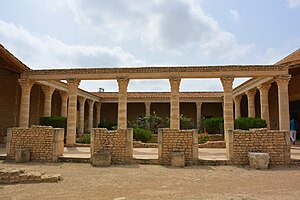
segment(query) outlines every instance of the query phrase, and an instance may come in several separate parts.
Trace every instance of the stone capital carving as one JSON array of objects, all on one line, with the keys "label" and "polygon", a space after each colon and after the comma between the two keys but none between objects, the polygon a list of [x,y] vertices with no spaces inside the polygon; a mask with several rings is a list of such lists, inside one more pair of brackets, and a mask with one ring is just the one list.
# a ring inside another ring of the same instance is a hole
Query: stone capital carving
[{"label": "stone capital carving", "polygon": [[117,79],[119,91],[123,91],[121,92],[126,91],[127,91],[127,88],[129,83],[129,79],[125,77],[121,77]]},{"label": "stone capital carving", "polygon": [[221,77],[220,79],[223,87],[225,91],[227,89],[232,89],[233,81],[234,81],[234,77]]},{"label": "stone capital carving", "polygon": [[150,107],[151,106],[151,102],[145,101],[147,102],[144,102],[146,107]]},{"label": "stone capital carving", "polygon": [[257,87],[260,92],[261,95],[267,95],[269,92],[270,86],[271,88],[271,83],[264,83],[262,84]]},{"label": "stone capital carving", "polygon": [[78,96],[78,100],[80,104],[80,105],[84,105],[84,104],[86,100],[86,98],[81,96]]},{"label": "stone capital carving", "polygon": [[291,78],[291,75],[280,75],[282,76],[278,76],[274,77],[275,81],[279,87],[286,85],[288,85]]},{"label": "stone capital carving", "polygon": [[30,91],[32,87],[35,82],[35,81],[28,79],[19,79],[18,82],[22,89],[23,90],[28,90]]},{"label": "stone capital carving", "polygon": [[239,95],[234,97],[234,101],[237,103],[240,103],[242,98],[242,95]]},{"label": "stone capital carving", "polygon": [[55,88],[53,87],[48,86],[44,85],[43,84],[42,89],[45,95],[47,94],[52,95],[55,90]]},{"label": "stone capital carving", "polygon": [[95,102],[95,105],[98,111],[100,109],[102,105],[101,102]]},{"label": "stone capital carving", "polygon": [[181,79],[179,78],[170,78],[169,80],[171,88],[171,91],[179,91]]},{"label": "stone capital carving", "polygon": [[62,99],[67,99],[68,97],[68,92],[63,91],[59,91],[59,93]]},{"label": "stone capital carving", "polygon": [[255,89],[252,89],[245,92],[245,95],[246,93],[248,100],[250,98],[254,98],[257,91],[256,87]]},{"label": "stone capital carving", "polygon": [[67,82],[69,86],[74,87],[78,87],[81,81],[77,79],[68,79]]},{"label": "stone capital carving", "polygon": [[203,103],[202,101],[198,101],[197,100],[196,105],[197,108],[201,108]]},{"label": "stone capital carving", "polygon": [[89,107],[90,105],[90,107],[94,105],[95,101],[90,99],[87,100]]}]

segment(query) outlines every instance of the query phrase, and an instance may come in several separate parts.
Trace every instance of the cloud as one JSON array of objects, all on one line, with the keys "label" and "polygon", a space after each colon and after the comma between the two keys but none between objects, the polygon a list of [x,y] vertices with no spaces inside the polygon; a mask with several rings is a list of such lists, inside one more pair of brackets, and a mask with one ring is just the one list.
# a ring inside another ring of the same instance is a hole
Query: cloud
[{"label": "cloud", "polygon": [[288,6],[293,9],[300,7],[300,0],[287,0]]},{"label": "cloud", "polygon": [[239,22],[240,20],[240,16],[237,10],[231,9],[229,11],[229,15],[232,20],[236,22]]},{"label": "cloud", "polygon": [[67,44],[54,37],[46,35],[33,34],[21,26],[18,26],[12,23],[8,23],[0,20],[0,38],[4,46],[11,50],[14,54],[31,68],[54,68],[77,67],[104,67],[128,65],[141,65],[145,63],[140,60],[136,59],[133,55],[125,51],[120,47],[118,46],[111,48],[100,46],[70,45]]}]

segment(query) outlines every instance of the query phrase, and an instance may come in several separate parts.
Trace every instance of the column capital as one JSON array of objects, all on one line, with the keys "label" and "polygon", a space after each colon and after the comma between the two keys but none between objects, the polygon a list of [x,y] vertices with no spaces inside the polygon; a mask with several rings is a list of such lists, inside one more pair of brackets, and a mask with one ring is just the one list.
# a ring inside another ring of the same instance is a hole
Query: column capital
[{"label": "column capital", "polygon": [[236,96],[233,98],[236,103],[240,103],[242,98],[242,95],[237,95],[239,96]]},{"label": "column capital", "polygon": [[68,93],[68,92],[63,91],[59,91],[59,93],[62,99],[67,99],[69,94]]},{"label": "column capital", "polygon": [[170,78],[169,80],[171,88],[171,92],[173,90],[178,90],[179,92],[179,90],[181,79],[177,77],[172,77],[174,78]]},{"label": "column capital", "polygon": [[95,102],[94,100],[88,99],[87,100],[89,106],[93,106]]},{"label": "column capital", "polygon": [[85,97],[79,96],[78,95],[78,100],[81,105],[85,103],[86,99]]},{"label": "column capital", "polygon": [[291,78],[291,75],[280,75],[282,76],[278,76],[274,77],[275,81],[279,87],[281,86],[288,85],[289,82]]},{"label": "column capital", "polygon": [[268,94],[269,90],[271,86],[271,83],[270,83],[266,82],[268,83],[263,83],[257,87],[260,92],[261,95]]},{"label": "column capital", "polygon": [[129,83],[129,79],[125,77],[121,77],[117,78],[117,79],[119,90],[120,91],[126,91]]},{"label": "column capital", "polygon": [[77,79],[68,79],[67,82],[69,86],[71,86],[78,87],[81,81]]},{"label": "column capital", "polygon": [[196,103],[196,107],[201,107],[203,103],[202,101],[197,101]]},{"label": "column capital", "polygon": [[44,85],[43,84],[42,89],[44,93],[44,94],[48,94],[52,95],[55,90],[55,88],[53,87],[48,86]]},{"label": "column capital", "polygon": [[33,85],[35,82],[34,80],[26,79],[18,79],[18,82],[20,86],[21,86],[23,90],[26,89],[31,89]]},{"label": "column capital", "polygon": [[149,106],[151,106],[151,102],[149,101],[145,101],[144,103],[146,107]]},{"label": "column capital", "polygon": [[247,98],[254,98],[255,94],[256,94],[257,90],[256,88],[249,90],[244,93],[247,95]]},{"label": "column capital", "polygon": [[95,102],[95,107],[96,105],[97,109],[100,109],[102,104],[100,103],[102,102]]},{"label": "column capital", "polygon": [[232,89],[233,81],[234,81],[234,77],[228,76],[224,77],[226,76],[220,78],[222,85],[225,91],[227,89]]}]

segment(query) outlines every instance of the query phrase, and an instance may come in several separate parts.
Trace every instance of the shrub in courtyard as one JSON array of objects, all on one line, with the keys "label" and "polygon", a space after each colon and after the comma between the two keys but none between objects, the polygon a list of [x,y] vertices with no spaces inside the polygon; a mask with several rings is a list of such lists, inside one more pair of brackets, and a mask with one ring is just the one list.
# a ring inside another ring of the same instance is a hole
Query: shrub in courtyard
[{"label": "shrub in courtyard", "polygon": [[250,130],[248,129],[255,128],[266,128],[267,126],[267,124],[265,120],[258,118],[254,118],[247,117],[243,118],[239,118],[234,121],[234,122],[235,129]]},{"label": "shrub in courtyard", "polygon": [[90,135],[91,134],[87,133],[85,134],[84,134],[78,138],[76,140],[77,144],[78,143],[90,144]]},{"label": "shrub in courtyard", "polygon": [[116,130],[117,128],[117,124],[118,123],[107,120],[103,119],[103,121],[102,119],[98,125],[99,128],[106,128],[108,130]]},{"label": "shrub in courtyard", "polygon": [[204,127],[206,132],[214,134],[220,133],[224,133],[224,119],[219,117],[213,117],[211,118],[210,118],[203,120],[203,125]]},{"label": "shrub in courtyard", "polygon": [[201,144],[206,143],[209,139],[208,133],[201,133],[199,134],[198,135],[198,143]]},{"label": "shrub in courtyard", "polygon": [[163,127],[163,122],[162,118],[157,115],[155,113],[149,116],[142,116],[137,118],[136,121],[128,123],[128,126],[134,128],[139,128],[151,131],[153,133],[157,133],[158,129],[158,128]]},{"label": "shrub in courtyard", "polygon": [[51,116],[53,117],[41,117],[40,120],[40,125],[48,126],[52,126],[54,128],[64,128],[66,131],[67,125],[67,118],[65,117],[55,116]]},{"label": "shrub in courtyard", "polygon": [[133,138],[138,141],[141,141],[145,143],[149,141],[150,140],[152,136],[152,132],[148,130],[140,128],[134,128],[133,131]]},{"label": "shrub in courtyard", "polygon": [[183,115],[180,115],[180,129],[192,129],[194,128],[194,124],[193,119]]}]

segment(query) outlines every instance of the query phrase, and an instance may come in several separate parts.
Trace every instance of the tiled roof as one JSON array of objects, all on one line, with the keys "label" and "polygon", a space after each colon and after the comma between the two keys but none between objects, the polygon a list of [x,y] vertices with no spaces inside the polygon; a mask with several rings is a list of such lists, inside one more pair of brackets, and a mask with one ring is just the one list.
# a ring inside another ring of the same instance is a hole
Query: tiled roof
[{"label": "tiled roof", "polygon": [[1,68],[14,72],[18,73],[22,73],[23,71],[30,70],[30,68],[28,67],[18,59],[11,53],[2,45],[0,43],[0,68]]},{"label": "tiled roof", "polygon": [[[127,98],[170,98],[170,92],[128,92],[127,94]],[[219,98],[223,97],[223,92],[180,92],[180,98]],[[116,92],[92,92],[92,94],[94,94],[102,98],[118,98],[118,93]]]}]

